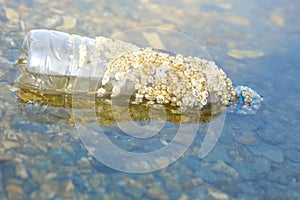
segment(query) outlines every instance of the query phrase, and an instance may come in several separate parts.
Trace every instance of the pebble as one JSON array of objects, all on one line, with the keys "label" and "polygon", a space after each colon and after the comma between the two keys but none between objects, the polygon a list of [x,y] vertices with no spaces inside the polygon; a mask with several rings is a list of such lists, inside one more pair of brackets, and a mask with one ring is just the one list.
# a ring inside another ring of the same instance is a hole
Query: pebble
[{"label": "pebble", "polygon": [[4,149],[10,149],[17,148],[21,146],[20,143],[19,143],[12,141],[2,141],[2,146],[3,144]]},{"label": "pebble", "polygon": [[5,129],[3,132],[3,134],[8,140],[13,141],[18,141],[19,140],[18,136],[20,136],[15,132],[9,129]]},{"label": "pebble", "polygon": [[156,33],[143,32],[143,36],[147,41],[149,45],[150,46],[154,48],[161,49],[165,49],[165,47],[163,43],[160,38],[160,36]]},{"label": "pebble", "polygon": [[[15,97],[9,92],[14,92],[18,91],[14,89],[17,89],[13,86],[16,77],[15,72],[10,66],[13,64],[11,64],[1,63],[1,58],[0,60],[0,64],[2,69],[0,71],[1,77],[0,77],[2,82],[4,82],[3,86],[4,85],[5,85],[3,89],[2,87],[1,90],[6,89],[0,94],[4,94],[9,95],[4,98],[10,98],[13,100],[11,103],[16,100],[11,98],[13,98]],[[7,85],[8,82],[11,85]],[[6,109],[7,111],[7,108]]]},{"label": "pebble", "polygon": [[179,200],[189,200],[190,199],[188,195],[186,194],[181,194],[181,197],[180,195]]},{"label": "pebble", "polygon": [[197,177],[201,177],[203,180],[205,185],[206,182],[214,182],[220,180],[218,179],[223,179],[228,178],[228,176],[224,174],[220,173],[217,173],[211,169],[213,165],[205,163],[206,164],[201,164],[201,168],[199,168],[197,172],[194,173],[194,176]]},{"label": "pebble", "polygon": [[57,177],[57,174],[53,172],[48,173],[45,177],[45,180],[49,180],[54,178]]},{"label": "pebble", "polygon": [[29,177],[28,176],[25,166],[22,164],[20,164],[16,166],[16,175],[20,177],[21,179],[25,179]]},{"label": "pebble", "polygon": [[236,197],[240,194],[240,190],[238,188],[237,181],[233,179],[230,179],[226,180],[220,180],[216,182],[213,182],[214,187],[217,188],[223,192],[227,194],[230,194],[231,197]]},{"label": "pebble", "polygon": [[258,196],[262,195],[261,194],[259,190],[261,190],[254,187],[253,186],[253,182],[251,181],[246,181],[242,183],[237,185],[240,191],[240,192],[239,196],[244,197],[242,196],[246,195],[244,196],[248,198],[240,198],[243,199],[252,199],[248,197]]},{"label": "pebble", "polygon": [[286,150],[284,153],[285,157],[291,161],[296,163],[300,163],[300,150],[292,149],[288,149],[290,150]]},{"label": "pebble", "polygon": [[57,26],[62,24],[63,22],[63,18],[59,15],[54,15],[50,17],[51,18],[45,19],[47,20],[40,25],[43,26],[48,29],[53,29],[54,27],[58,27]]},{"label": "pebble", "polygon": [[245,144],[249,145],[253,144],[252,145],[257,143],[257,137],[255,137],[255,134],[251,132],[243,132],[242,134],[234,137],[235,141],[236,141],[241,144]]},{"label": "pebble", "polygon": [[[14,159],[16,157],[15,153],[11,151],[7,151],[3,148],[0,148],[0,163],[5,163],[6,161],[10,161]],[[1,141],[0,143],[1,145]]]},{"label": "pebble", "polygon": [[233,8],[233,4],[232,4],[225,2],[227,3],[222,2],[224,3],[219,3],[219,7],[225,10],[231,10]]},{"label": "pebble", "polygon": [[6,185],[6,191],[9,195],[10,196],[11,194],[22,195],[20,196],[24,195],[24,191],[23,190],[20,186],[11,184],[7,184],[9,185]]},{"label": "pebble", "polygon": [[191,188],[192,186],[191,182],[189,181],[184,181],[182,184],[182,186],[183,190],[187,190]]},{"label": "pebble", "polygon": [[234,49],[230,49],[227,54],[231,57],[238,59],[252,58],[250,59],[252,59],[264,56],[264,53],[260,51],[256,50],[246,50]]},{"label": "pebble", "polygon": [[164,156],[160,156],[162,157],[155,158],[155,160],[154,160],[157,165],[160,166],[167,166],[169,163],[169,158]]},{"label": "pebble", "polygon": [[38,3],[43,4],[49,2],[46,0],[34,0],[35,3]]},{"label": "pebble", "polygon": [[9,21],[15,22],[19,22],[19,20],[20,16],[18,12],[13,9],[5,7],[3,9],[5,13],[5,15]]},{"label": "pebble", "polygon": [[[187,162],[186,163],[187,167],[188,167],[194,172],[196,172],[199,168],[199,160],[193,159],[192,159]],[[195,154],[198,154],[199,152],[199,148],[197,147],[195,151]]]},{"label": "pebble", "polygon": [[221,143],[217,143],[213,149],[205,158],[206,161],[212,163],[218,160],[228,163],[232,162],[231,161],[231,159],[228,154],[228,146]]},{"label": "pebble", "polygon": [[283,16],[279,13],[275,11],[273,12],[271,12],[270,15],[270,19],[273,23],[279,27],[283,27],[285,24],[285,20]]},{"label": "pebble", "polygon": [[226,21],[236,25],[243,26],[247,26],[251,23],[250,22],[247,18],[240,16],[228,15],[230,16],[226,16],[225,19]]},{"label": "pebble", "polygon": [[62,184],[61,190],[62,188],[62,192],[61,194],[63,198],[70,199],[74,199],[76,198],[75,187],[72,181],[70,180],[66,181],[65,180]]},{"label": "pebble", "polygon": [[273,182],[279,183],[283,185],[289,185],[290,182],[289,177],[291,176],[289,173],[289,175],[282,173],[281,174],[281,169],[279,169],[275,167],[274,168],[272,171],[273,172],[272,174],[268,174],[266,178],[268,181]]},{"label": "pebble", "polygon": [[70,180],[63,181],[59,181],[59,182],[51,180],[51,181],[48,180],[41,185],[40,189],[47,199],[53,198],[55,196],[59,197],[63,199],[76,199],[75,187],[72,181]]},{"label": "pebble", "polygon": [[63,16],[63,23],[60,27],[60,28],[65,30],[72,29],[76,26],[77,21],[76,18],[69,16]]},{"label": "pebble", "polygon": [[239,177],[239,173],[234,169],[225,163],[221,161],[220,161],[215,165],[211,167],[213,168],[211,168],[213,171],[221,173],[226,174],[233,177],[234,178],[235,178]]},{"label": "pebble", "polygon": [[180,192],[182,187],[180,182],[179,179],[179,175],[175,174],[173,174],[165,172],[166,173],[163,173],[164,178],[165,176],[166,186],[167,188],[173,190],[177,192]]},{"label": "pebble", "polygon": [[143,195],[145,191],[141,188],[132,186],[133,185],[127,185],[122,187],[124,187],[124,192],[131,196],[135,199],[141,199],[141,198]]},{"label": "pebble", "polygon": [[150,187],[146,192],[146,194],[149,198],[157,200],[168,200],[170,199],[169,196],[162,186],[155,185],[155,186]]},{"label": "pebble", "polygon": [[50,11],[55,14],[59,15],[63,15],[64,13],[65,12],[61,9],[50,7],[52,8],[49,8]]},{"label": "pebble", "polygon": [[264,128],[257,131],[258,136],[265,142],[269,144],[274,145],[282,144],[286,141],[287,135],[287,133],[280,128],[278,127],[266,127],[268,128]]},{"label": "pebble", "polygon": [[280,163],[284,162],[283,154],[281,149],[277,147],[272,145],[262,144],[254,147],[250,147],[249,145],[249,149],[253,152],[254,155],[259,156],[261,155],[273,161],[274,162]]},{"label": "pebble", "polygon": [[192,182],[194,186],[198,186],[203,184],[204,183],[203,179],[199,177],[200,178],[196,178],[192,179]]},{"label": "pebble", "polygon": [[244,160],[242,165],[237,163],[236,168],[239,173],[240,177],[246,181],[258,181],[262,179],[266,176],[266,174],[270,173],[270,161],[269,161],[263,157],[259,157],[257,156],[255,157],[252,155],[253,156]]},{"label": "pebble", "polygon": [[4,118],[5,114],[5,110],[1,108],[0,109],[0,123]]},{"label": "pebble", "polygon": [[32,144],[38,149],[44,153],[47,153],[48,149],[47,150],[47,146],[45,142],[41,140],[36,138],[37,137],[32,137],[31,140]]},{"label": "pebble", "polygon": [[230,199],[228,195],[214,188],[209,187],[208,190],[208,192],[214,199],[219,200],[228,200]]},{"label": "pebble", "polygon": [[136,199],[140,199],[143,195],[145,192],[143,185],[141,182],[130,178],[125,178],[124,182],[127,184],[123,186],[124,188],[125,193],[129,194],[130,195]]},{"label": "pebble", "polygon": [[125,182],[130,185],[141,189],[142,187],[143,189],[143,184],[139,181],[129,178],[125,178]]},{"label": "pebble", "polygon": [[41,194],[42,195],[44,199],[50,199],[56,196],[57,196],[61,197],[59,193],[62,192],[62,188],[60,188],[59,184],[56,182],[53,181],[49,182],[51,181],[47,181],[41,184],[39,189]]}]

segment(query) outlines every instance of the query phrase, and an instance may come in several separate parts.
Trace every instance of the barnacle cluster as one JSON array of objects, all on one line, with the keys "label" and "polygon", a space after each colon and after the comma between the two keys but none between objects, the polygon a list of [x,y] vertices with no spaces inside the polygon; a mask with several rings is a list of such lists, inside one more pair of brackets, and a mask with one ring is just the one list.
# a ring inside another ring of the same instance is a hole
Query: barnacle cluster
[{"label": "barnacle cluster", "polygon": [[235,88],[235,92],[233,97],[232,100],[229,105],[231,113],[232,112],[234,112],[242,114],[254,114],[256,110],[258,110],[261,106],[263,99],[257,92],[250,88],[245,86],[238,86]]},{"label": "barnacle cluster", "polygon": [[[141,48],[129,43],[99,36],[96,40],[95,49],[86,59],[88,63],[90,63],[95,67],[100,65],[105,66],[100,87],[98,89],[98,96],[100,97],[110,92],[112,98],[121,94],[124,86],[129,82],[134,85],[135,94],[135,99],[133,103],[140,103],[147,99],[149,104],[165,104],[178,107],[184,109],[188,107],[199,108],[201,109],[209,103],[220,105],[229,105],[237,96],[237,92],[233,86],[231,81],[224,72],[214,62],[195,57],[185,57],[179,54],[172,55],[149,48]],[[111,84],[110,91],[107,91],[106,84]],[[84,48],[81,48],[81,55]]]}]

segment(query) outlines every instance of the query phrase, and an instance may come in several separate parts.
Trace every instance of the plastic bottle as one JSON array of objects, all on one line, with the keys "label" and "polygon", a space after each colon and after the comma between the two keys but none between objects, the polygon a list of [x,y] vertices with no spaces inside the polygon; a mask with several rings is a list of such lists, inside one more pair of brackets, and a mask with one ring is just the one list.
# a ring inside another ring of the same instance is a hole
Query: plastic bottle
[{"label": "plastic bottle", "polygon": [[251,113],[260,108],[262,99],[255,91],[245,86],[233,87],[231,81],[223,71],[214,62],[195,57],[184,57],[178,53],[174,56],[149,48],[142,48],[129,43],[104,37],[98,37],[94,39],[57,31],[40,29],[30,31],[26,36],[23,43],[19,59],[19,64],[22,72],[17,82],[21,88],[36,91],[45,94],[96,94],[101,97],[106,96],[113,97],[125,95],[129,96],[134,95],[136,104],[145,100],[159,104],[168,104],[182,108],[190,107],[203,108],[209,103],[219,105],[230,106],[239,112]]}]

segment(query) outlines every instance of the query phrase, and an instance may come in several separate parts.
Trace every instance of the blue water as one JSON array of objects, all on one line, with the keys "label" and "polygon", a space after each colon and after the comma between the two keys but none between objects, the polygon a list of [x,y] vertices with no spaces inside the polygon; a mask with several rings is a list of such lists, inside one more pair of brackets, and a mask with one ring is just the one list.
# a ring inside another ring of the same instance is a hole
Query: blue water
[{"label": "blue water", "polygon": [[[0,8],[8,8],[19,11],[19,21],[13,23],[6,13],[0,9],[0,30],[1,56],[13,61],[17,59],[21,43],[26,32],[30,29],[43,27],[45,23],[41,22],[55,14],[77,18],[76,26],[69,28],[64,27],[59,20],[48,28],[90,36],[103,35],[108,36],[118,31],[147,26],[156,26],[171,27],[187,34],[204,46],[215,61],[228,75],[235,85],[248,85],[264,97],[263,107],[254,115],[227,114],[221,136],[212,151],[203,159],[198,159],[198,152],[205,135],[200,131],[189,150],[174,163],[163,169],[149,173],[135,174],[121,172],[107,167],[92,156],[81,142],[74,127],[62,122],[50,121],[56,117],[49,114],[47,119],[36,119],[21,112],[20,105],[17,101],[18,92],[11,87],[18,71],[14,66],[1,63],[0,68],[0,131],[1,141],[12,141],[19,144],[15,147],[5,148],[1,142],[0,151],[0,199],[162,199],[217,199],[216,194],[228,199],[300,199],[300,84],[298,83],[300,75],[300,27],[298,22],[300,5],[299,1],[257,1],[241,2],[233,0],[222,4],[208,1],[172,1],[147,3],[147,1],[131,2],[122,1],[117,3],[108,1],[100,3],[91,0],[71,3],[67,1],[46,3],[42,1],[0,1]],[[232,49],[247,50],[263,52],[263,56],[251,58],[247,57],[240,59],[233,58],[227,53]],[[113,125],[111,129],[118,135],[116,143],[134,149],[133,141],[129,140],[127,136],[119,135]],[[170,130],[174,131],[178,125],[168,124]],[[25,23],[25,31],[20,25],[20,19]],[[160,142],[156,147],[162,147]]]}]

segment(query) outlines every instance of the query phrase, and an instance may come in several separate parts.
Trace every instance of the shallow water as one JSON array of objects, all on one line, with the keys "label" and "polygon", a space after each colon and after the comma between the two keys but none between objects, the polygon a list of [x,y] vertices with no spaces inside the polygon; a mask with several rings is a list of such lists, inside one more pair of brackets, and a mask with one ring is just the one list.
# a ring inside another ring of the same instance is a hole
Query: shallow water
[{"label": "shallow water", "polygon": [[[202,45],[216,62],[228,75],[235,85],[247,85],[253,88],[264,97],[263,107],[254,115],[242,115],[227,113],[221,136],[214,148],[204,159],[198,159],[198,152],[202,142],[206,125],[201,128],[193,143],[182,157],[166,168],[149,173],[133,174],[121,172],[107,167],[92,156],[81,142],[74,126],[70,126],[63,120],[57,121],[57,115],[69,117],[65,110],[59,110],[54,113],[44,113],[43,117],[34,114],[42,111],[34,107],[29,109],[32,113],[24,112],[24,106],[18,102],[18,91],[13,85],[18,69],[1,58],[0,75],[0,186],[0,199],[7,199],[229,199],[300,199],[300,122],[299,89],[298,79],[300,75],[299,65],[300,61],[299,50],[300,28],[298,24],[300,5],[298,1],[258,1],[240,2],[236,0],[228,1],[164,1],[121,1],[117,3],[112,1],[50,1],[39,0],[23,1],[15,1],[0,0],[0,56],[12,61],[17,59],[22,41],[28,30],[39,28],[55,29],[67,32],[94,37],[98,35],[110,36],[121,31],[148,26],[156,26],[175,29],[188,35]],[[116,125],[103,127],[115,134],[116,143],[127,150],[136,150],[137,144],[130,137],[120,133]],[[162,143],[154,139],[149,142],[152,151],[154,147],[161,148]],[[176,131],[178,126],[168,122],[166,126],[170,132]]]}]

